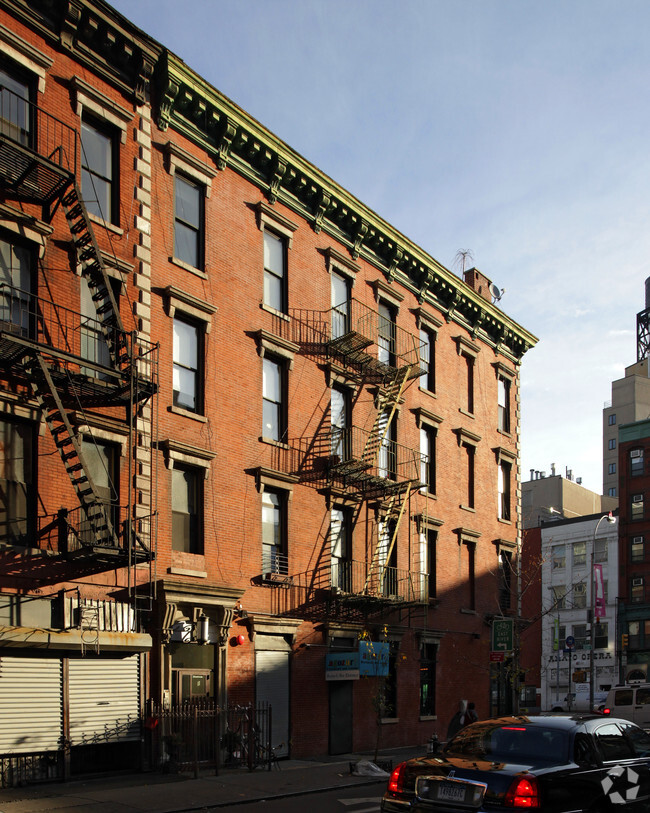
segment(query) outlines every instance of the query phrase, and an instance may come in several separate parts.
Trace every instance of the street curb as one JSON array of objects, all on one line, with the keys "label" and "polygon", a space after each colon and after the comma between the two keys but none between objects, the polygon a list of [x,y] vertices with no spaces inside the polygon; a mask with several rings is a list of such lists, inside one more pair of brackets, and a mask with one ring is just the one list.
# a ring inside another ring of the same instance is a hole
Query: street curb
[{"label": "street curb", "polygon": [[353,783],[338,784],[326,787],[289,791],[277,794],[273,793],[241,800],[211,803],[207,805],[198,806],[165,811],[165,813],[195,813],[198,811],[204,811],[212,809],[246,805],[307,795],[354,787],[359,787],[386,782],[386,778],[375,778],[364,781]]}]

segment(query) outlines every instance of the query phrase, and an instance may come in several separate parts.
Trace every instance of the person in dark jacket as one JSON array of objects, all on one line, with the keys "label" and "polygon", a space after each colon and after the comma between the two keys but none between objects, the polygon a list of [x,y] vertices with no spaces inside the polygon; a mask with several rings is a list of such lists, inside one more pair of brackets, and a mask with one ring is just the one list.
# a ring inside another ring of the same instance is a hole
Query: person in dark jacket
[{"label": "person in dark jacket", "polygon": [[466,716],[466,720],[465,724],[467,725],[473,722],[478,721],[478,716],[475,710],[475,706],[474,702],[469,702],[467,709]]},{"label": "person in dark jacket", "polygon": [[459,709],[452,718],[447,729],[447,740],[449,740],[468,723],[466,718],[468,705],[467,700],[461,700],[459,703]]}]

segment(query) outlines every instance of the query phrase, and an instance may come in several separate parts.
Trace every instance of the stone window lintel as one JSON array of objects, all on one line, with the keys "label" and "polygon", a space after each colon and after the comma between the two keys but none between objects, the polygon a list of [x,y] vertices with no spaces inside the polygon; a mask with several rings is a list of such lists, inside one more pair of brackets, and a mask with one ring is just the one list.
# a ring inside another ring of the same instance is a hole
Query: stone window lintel
[{"label": "stone window lintel", "polygon": [[428,426],[434,428],[438,428],[443,421],[442,417],[422,407],[418,407],[411,410],[416,418],[416,424],[419,428],[423,426]]},{"label": "stone window lintel", "polygon": [[17,63],[37,76],[38,91],[44,94],[46,73],[51,67],[54,61],[12,31],[0,24],[0,41],[3,47],[3,53]]},{"label": "stone window lintel", "polygon": [[180,147],[171,141],[168,141],[164,146],[164,150],[167,170],[170,175],[175,175],[177,169],[189,177],[199,182],[205,189],[205,197],[209,199],[210,195],[212,181],[217,172],[216,168],[211,166]]},{"label": "stone window lintel", "polygon": [[458,440],[458,444],[460,447],[463,443],[468,445],[477,446],[480,441],[481,441],[481,437],[461,427],[453,430],[457,435]]},{"label": "stone window lintel", "polygon": [[463,335],[458,335],[452,338],[457,345],[457,354],[460,356],[464,354],[476,358],[481,348]]},{"label": "stone window lintel", "polygon": [[120,132],[121,143],[126,143],[127,126],[133,121],[134,113],[113,101],[103,93],[79,77],[75,75],[70,81],[73,92],[76,115],[81,118],[84,107],[92,113],[116,127]]},{"label": "stone window lintel", "polygon": [[176,462],[182,463],[191,466],[204,469],[204,476],[207,481],[211,462],[216,456],[216,452],[187,444],[180,441],[170,439],[166,439],[159,442],[158,446],[162,449],[164,456],[166,468],[173,469]]},{"label": "stone window lintel", "polygon": [[260,201],[255,207],[258,223],[258,227],[262,232],[267,225],[272,231],[276,231],[287,240],[287,248],[292,248],[292,241],[294,233],[298,229],[298,225],[286,217],[264,201]]},{"label": "stone window lintel", "polygon": [[420,329],[428,329],[437,337],[437,330],[443,325],[442,320],[440,320],[432,314],[422,308],[418,308],[413,311],[416,319],[416,326]]},{"label": "stone window lintel", "polygon": [[166,287],[164,292],[167,302],[167,311],[169,316],[173,318],[177,310],[205,323],[205,334],[209,334],[211,326],[211,317],[218,311],[218,307],[170,285]]},{"label": "stone window lintel", "polygon": [[376,302],[379,303],[382,299],[399,311],[400,306],[404,299],[404,295],[400,292],[392,287],[382,279],[377,279],[367,282],[373,288]]},{"label": "stone window lintel", "polygon": [[300,349],[298,345],[269,332],[261,328],[255,335],[258,343],[258,353],[261,358],[264,358],[267,352],[287,360],[290,370],[292,368],[295,355]]},{"label": "stone window lintel", "polygon": [[361,269],[359,265],[332,247],[328,247],[324,252],[326,260],[326,266],[327,270],[330,275],[333,271],[337,271],[351,280],[353,286],[356,279],[356,275]]}]

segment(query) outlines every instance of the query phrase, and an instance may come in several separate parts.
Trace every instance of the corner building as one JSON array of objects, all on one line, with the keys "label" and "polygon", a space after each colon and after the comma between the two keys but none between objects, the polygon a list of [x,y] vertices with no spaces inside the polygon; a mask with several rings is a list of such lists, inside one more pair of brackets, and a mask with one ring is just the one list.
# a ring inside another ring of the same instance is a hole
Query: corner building
[{"label": "corner building", "polygon": [[[7,564],[0,575],[0,708],[50,709],[46,733],[35,718],[0,719],[0,753],[48,753],[63,776],[136,748],[146,709],[208,700],[221,705],[271,703],[275,753],[297,757],[373,748],[380,728],[382,748],[443,737],[460,697],[473,699],[481,716],[506,710],[514,689],[507,668],[490,664],[490,622],[517,610],[516,577],[520,538],[519,373],[522,356],[537,340],[492,303],[488,280],[474,268],[461,280],[241,110],[172,54],[99,0],[66,4],[1,0],[0,11],[2,102],[0,145],[0,244],[3,253],[0,333],[3,555]],[[381,661],[378,675],[363,675],[367,657]],[[38,698],[47,668],[50,695]],[[129,697],[128,708],[115,708],[116,695]],[[39,687],[25,678],[38,667]],[[119,678],[129,690],[111,691]]]}]

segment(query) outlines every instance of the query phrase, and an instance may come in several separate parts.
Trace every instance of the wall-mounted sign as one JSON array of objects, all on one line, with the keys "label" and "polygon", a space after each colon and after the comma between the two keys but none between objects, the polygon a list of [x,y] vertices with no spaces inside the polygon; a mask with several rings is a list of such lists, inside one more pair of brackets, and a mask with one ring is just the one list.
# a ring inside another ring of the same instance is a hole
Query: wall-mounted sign
[{"label": "wall-mounted sign", "polygon": [[327,681],[342,680],[358,680],[360,672],[359,667],[359,651],[351,652],[334,652],[326,654],[325,676]]},{"label": "wall-mounted sign", "polygon": [[388,676],[389,672],[389,659],[390,647],[389,643],[383,642],[359,641],[359,671],[361,675],[368,676]]}]

